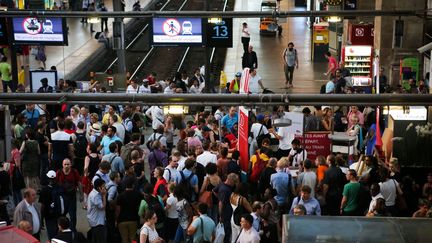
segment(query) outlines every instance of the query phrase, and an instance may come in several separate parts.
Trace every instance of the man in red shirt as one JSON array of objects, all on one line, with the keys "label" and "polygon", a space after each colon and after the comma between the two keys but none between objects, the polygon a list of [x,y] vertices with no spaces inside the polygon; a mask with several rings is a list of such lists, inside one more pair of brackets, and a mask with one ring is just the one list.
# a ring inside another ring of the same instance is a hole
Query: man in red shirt
[{"label": "man in red shirt", "polygon": [[64,198],[65,212],[69,214],[70,219],[71,223],[71,230],[76,231],[76,212],[77,208],[76,197],[77,188],[80,194],[80,201],[83,201],[83,194],[81,182],[81,178],[77,170],[71,167],[72,166],[71,159],[65,158],[62,164],[62,169],[57,171],[56,176],[57,181],[58,185],[62,187],[64,191]]},{"label": "man in red shirt", "polygon": [[326,52],[324,55],[326,56],[324,57],[328,60],[328,64],[327,73],[326,71],[325,75],[328,76],[330,75],[330,79],[333,79],[335,76],[335,72],[338,67],[336,59],[332,56],[330,52]]}]

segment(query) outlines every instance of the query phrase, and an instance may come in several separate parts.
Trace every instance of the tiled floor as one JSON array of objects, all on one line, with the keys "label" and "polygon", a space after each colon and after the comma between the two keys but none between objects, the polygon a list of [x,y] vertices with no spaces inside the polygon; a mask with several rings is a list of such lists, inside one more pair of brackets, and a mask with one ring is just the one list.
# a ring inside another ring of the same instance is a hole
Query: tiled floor
[{"label": "tiled floor", "polygon": [[[280,93],[290,92],[295,93],[318,93],[321,85],[325,83],[325,77],[322,73],[325,71],[327,63],[313,63],[311,60],[311,32],[306,23],[306,18],[299,17],[297,18],[288,18],[286,23],[282,23],[283,31],[282,37],[262,36],[259,33],[259,18],[243,19],[234,19],[233,23],[234,27],[234,33],[238,33],[233,35],[233,48],[228,49],[227,56],[224,69],[229,81],[233,78],[235,73],[241,70],[241,58],[243,54],[242,44],[240,40],[241,26],[242,22],[247,22],[251,33],[251,38],[250,45],[252,45],[258,57],[258,67],[257,72],[262,78],[265,87],[275,92]],[[284,50],[289,42],[293,42],[298,53],[299,63],[299,68],[294,71],[293,89],[284,89],[285,80],[284,76],[282,55]],[[259,11],[262,0],[236,0],[235,11],[245,10]],[[294,5],[294,1],[281,1],[281,10],[297,10]]]}]

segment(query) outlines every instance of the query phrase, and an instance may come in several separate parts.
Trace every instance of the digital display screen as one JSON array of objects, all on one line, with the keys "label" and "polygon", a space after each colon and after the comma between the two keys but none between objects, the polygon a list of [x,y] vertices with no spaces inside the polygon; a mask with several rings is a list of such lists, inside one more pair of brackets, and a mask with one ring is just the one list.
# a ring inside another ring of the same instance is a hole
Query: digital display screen
[{"label": "digital display screen", "polygon": [[7,45],[10,43],[8,43],[7,26],[6,18],[0,18],[0,45]]},{"label": "digital display screen", "polygon": [[233,23],[232,19],[228,18],[216,18],[214,19],[208,19],[206,37],[207,35],[206,42],[206,46],[209,47],[231,47],[233,46],[232,35],[233,37],[232,29]]},{"label": "digital display screen", "polygon": [[201,18],[153,18],[153,28],[152,43],[155,45],[179,45],[177,44],[186,45],[194,45],[202,44],[203,40],[202,27],[202,22]]},{"label": "digital display screen", "polygon": [[67,45],[67,34],[65,30],[66,23],[64,19],[56,17],[37,18],[35,17],[18,17],[13,19],[13,39],[15,43],[20,44],[32,44],[55,45]]}]

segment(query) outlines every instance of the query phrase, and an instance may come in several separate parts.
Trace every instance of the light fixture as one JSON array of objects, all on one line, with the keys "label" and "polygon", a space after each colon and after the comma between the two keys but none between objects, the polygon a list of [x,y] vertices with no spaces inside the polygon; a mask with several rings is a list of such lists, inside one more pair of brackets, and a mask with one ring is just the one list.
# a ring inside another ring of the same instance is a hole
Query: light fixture
[{"label": "light fixture", "polygon": [[169,105],[171,106],[164,106],[163,108],[164,114],[187,114],[189,109],[189,107],[187,106]]},{"label": "light fixture", "polygon": [[330,16],[328,17],[327,18],[327,22],[331,23],[335,23],[343,21],[342,20],[342,18],[338,16]]},{"label": "light fixture", "polygon": [[97,17],[89,17],[87,22],[91,24],[96,24],[101,22],[101,19]]},{"label": "light fixture", "polygon": [[222,18],[214,17],[210,18],[208,18],[208,23],[219,24],[224,24]]},{"label": "light fixture", "polygon": [[291,119],[283,118],[279,118],[277,119],[273,119],[272,126],[275,127],[288,127],[292,125],[292,121]]}]

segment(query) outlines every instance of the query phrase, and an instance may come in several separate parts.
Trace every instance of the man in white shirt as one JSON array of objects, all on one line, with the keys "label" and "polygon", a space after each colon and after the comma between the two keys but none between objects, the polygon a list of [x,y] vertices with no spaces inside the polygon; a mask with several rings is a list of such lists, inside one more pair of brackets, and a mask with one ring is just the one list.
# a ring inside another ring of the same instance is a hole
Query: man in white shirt
[{"label": "man in white shirt", "polygon": [[149,81],[148,79],[144,79],[143,82],[143,84],[142,85],[138,87],[137,92],[138,93],[151,93],[151,87],[149,85]]},{"label": "man in white shirt", "polygon": [[40,239],[41,222],[41,209],[40,205],[36,201],[37,194],[35,190],[31,188],[27,188],[24,192],[24,198],[17,206],[14,211],[13,224],[17,227],[19,223],[23,220],[27,221],[31,224],[32,228],[32,233],[35,238]]},{"label": "man in white shirt", "polygon": [[202,154],[198,155],[196,161],[201,164],[205,167],[208,163],[212,163],[216,164],[217,162],[217,155],[211,153],[210,150],[210,143],[207,141],[205,141],[202,146],[204,151]]},{"label": "man in white shirt", "polygon": [[166,181],[168,184],[174,182],[175,182],[175,178],[177,174],[177,169],[179,158],[179,157],[175,155],[180,155],[177,151],[177,153],[173,153],[173,155],[169,156],[168,161],[169,165],[165,168],[164,172],[163,177]]},{"label": "man in white shirt", "polygon": [[224,116],[225,115],[224,112],[224,108],[225,107],[222,106],[218,107],[214,114],[214,118],[218,121],[222,121],[221,120]]},{"label": "man in white shirt", "polygon": [[249,73],[250,73],[249,86],[249,92],[252,94],[256,94],[260,93],[260,86],[263,91],[265,88],[262,83],[262,79],[261,78],[257,73],[256,69],[252,68],[250,68]]},{"label": "man in white shirt", "polygon": [[109,125],[114,126],[116,129],[116,134],[114,134],[120,138],[122,143],[124,142],[125,132],[125,128],[123,124],[118,121],[118,116],[114,115],[111,115],[109,119]]},{"label": "man in white shirt", "polygon": [[165,117],[164,119],[164,114],[161,106],[151,106],[145,113],[146,116],[152,120],[152,126],[153,130],[157,130],[157,128],[161,125],[165,125],[163,124]]},{"label": "man in white shirt", "polygon": [[164,94],[174,94],[175,88],[176,90],[176,86],[175,82],[171,82],[170,81],[169,86],[167,86],[164,90]]},{"label": "man in white shirt", "polygon": [[380,192],[380,188],[379,184],[375,183],[373,183],[370,188],[371,200],[368,211],[368,213],[372,213],[375,207],[377,199],[380,198],[384,199],[383,195]]},{"label": "man in white shirt", "polygon": [[307,158],[307,151],[303,148],[301,148],[300,140],[298,139],[294,139],[291,144],[292,146],[292,148],[289,153],[288,158],[291,164],[291,166],[297,167],[298,166]]},{"label": "man in white shirt", "polygon": [[257,137],[261,135],[264,135],[269,133],[268,130],[264,124],[264,120],[265,116],[262,114],[258,114],[256,117],[256,122],[252,124],[250,131],[253,136],[251,145],[249,151],[249,155],[251,156],[255,154],[259,146],[257,143]]},{"label": "man in white shirt", "polygon": [[253,218],[250,214],[242,216],[240,223],[242,228],[241,232],[238,237],[234,242],[237,243],[258,243],[260,242],[260,238],[259,234],[252,226],[253,222]]},{"label": "man in white shirt", "polygon": [[126,90],[126,93],[139,93],[137,92],[138,90],[138,86],[136,82],[134,81],[136,80],[130,80],[130,84],[128,86]]}]

